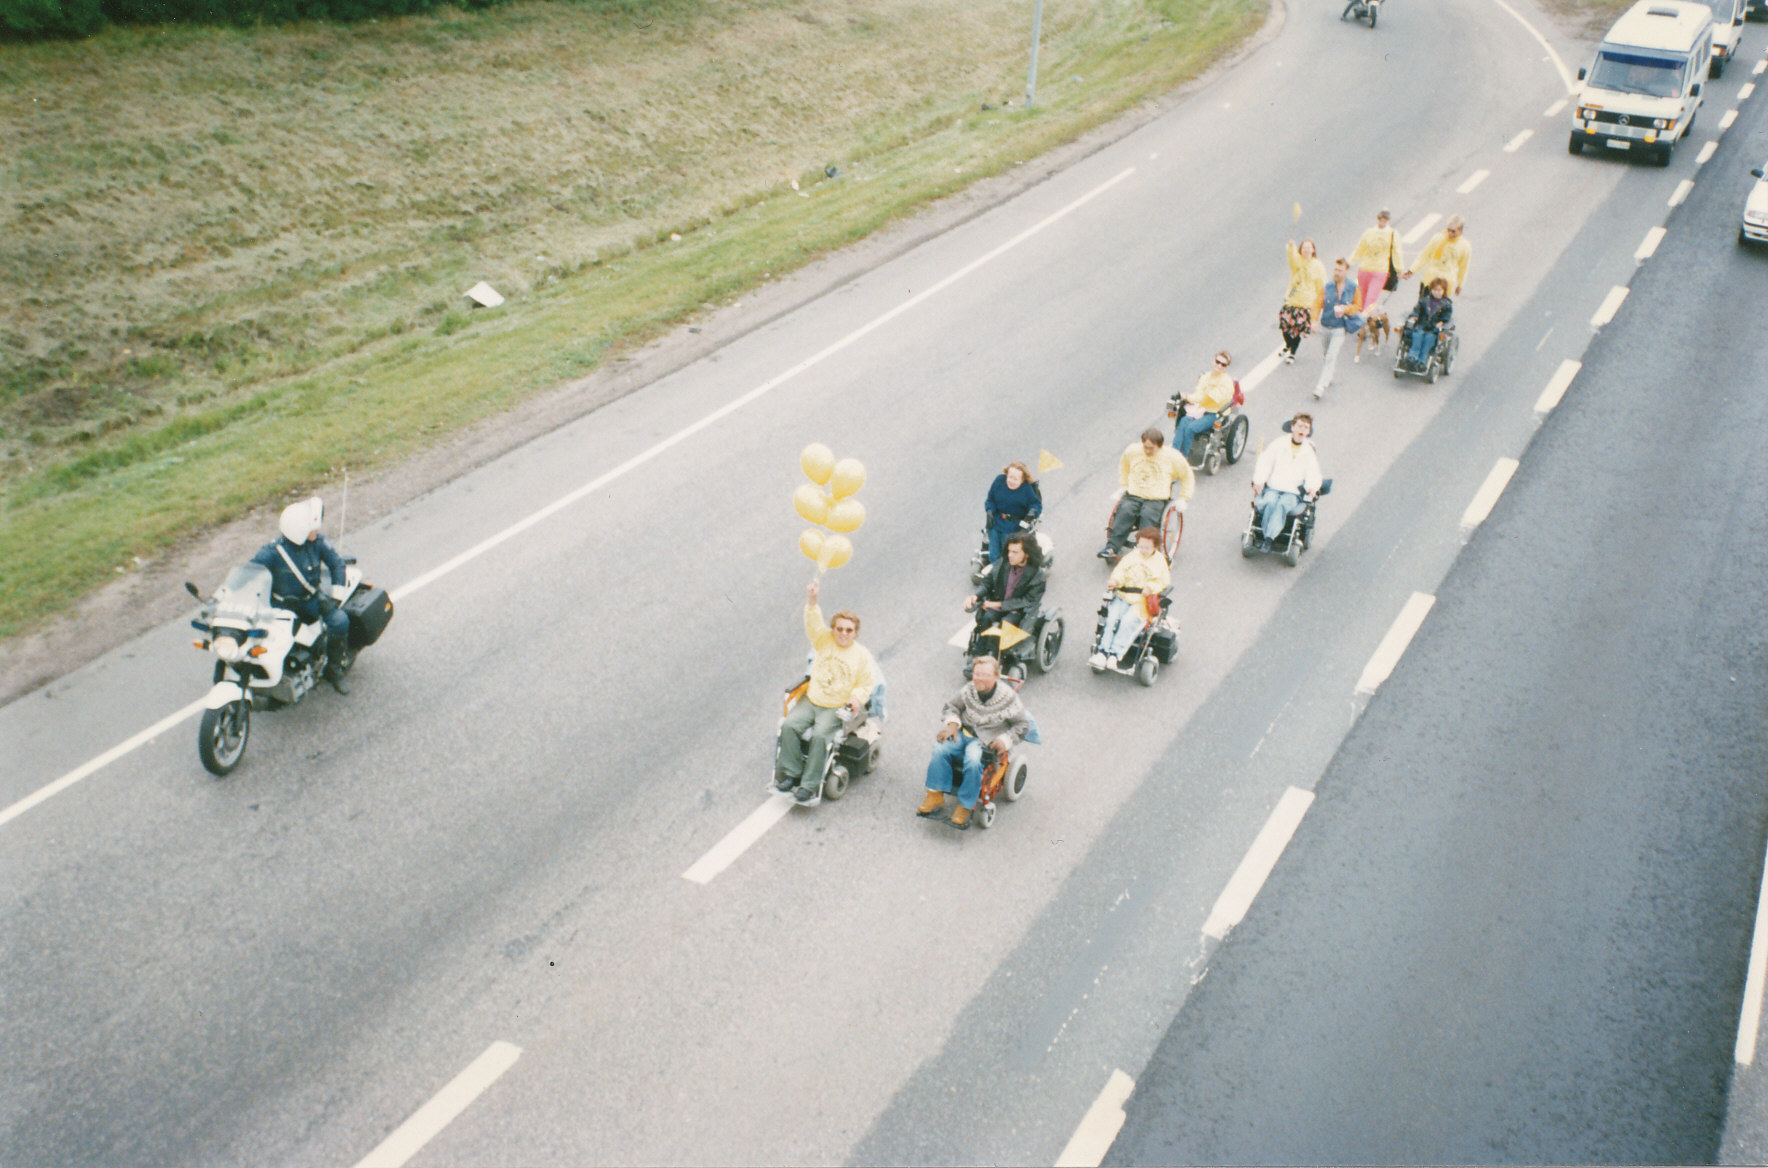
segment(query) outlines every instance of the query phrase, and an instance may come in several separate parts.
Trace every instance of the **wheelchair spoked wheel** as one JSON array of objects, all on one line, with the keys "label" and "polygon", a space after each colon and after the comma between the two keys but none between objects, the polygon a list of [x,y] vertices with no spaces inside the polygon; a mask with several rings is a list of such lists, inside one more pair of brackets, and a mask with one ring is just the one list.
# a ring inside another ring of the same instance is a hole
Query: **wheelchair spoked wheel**
[{"label": "wheelchair spoked wheel", "polygon": [[1034,663],[1039,673],[1047,673],[1053,668],[1061,646],[1065,624],[1061,618],[1054,618],[1046,621],[1038,637],[1035,654]]},{"label": "wheelchair spoked wheel", "polygon": [[1176,503],[1170,501],[1162,514],[1161,531],[1161,549],[1170,563],[1178,549],[1182,538],[1184,518]]},{"label": "wheelchair spoked wheel", "polygon": [[1236,464],[1244,454],[1248,441],[1250,424],[1248,419],[1240,415],[1228,426],[1223,436],[1224,453],[1227,463],[1231,465]]}]

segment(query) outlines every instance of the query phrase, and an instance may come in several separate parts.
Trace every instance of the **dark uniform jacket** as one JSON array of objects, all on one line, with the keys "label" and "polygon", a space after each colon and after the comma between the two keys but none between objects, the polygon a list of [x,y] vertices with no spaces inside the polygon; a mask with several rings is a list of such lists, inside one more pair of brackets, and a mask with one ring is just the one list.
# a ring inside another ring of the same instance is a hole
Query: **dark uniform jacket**
[{"label": "dark uniform jacket", "polygon": [[268,567],[272,574],[274,600],[279,606],[291,609],[310,619],[317,617],[320,608],[318,597],[323,594],[329,601],[331,595],[323,590],[322,564],[330,569],[332,586],[343,584],[346,565],[322,534],[305,543],[295,544],[283,537],[263,546],[250,561]]}]

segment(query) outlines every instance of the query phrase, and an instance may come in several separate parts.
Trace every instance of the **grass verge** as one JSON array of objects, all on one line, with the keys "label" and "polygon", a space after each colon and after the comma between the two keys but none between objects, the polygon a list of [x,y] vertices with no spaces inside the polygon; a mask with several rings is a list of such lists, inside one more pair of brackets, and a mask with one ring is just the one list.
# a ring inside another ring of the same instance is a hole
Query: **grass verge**
[{"label": "grass verge", "polygon": [[[404,458],[762,281],[860,238],[920,205],[1037,155],[1198,73],[1262,22],[1264,0],[1093,0],[1047,7],[1038,107],[1021,109],[1029,10],[1023,0],[861,0],[625,3],[609,7],[529,0],[509,7],[343,28],[111,30],[87,43],[12,47],[0,55],[0,138],[19,144],[0,164],[1,276],[30,293],[0,310],[0,636],[32,628],[129,564],[200,528],[327,482],[342,465],[363,473]],[[485,277],[511,298],[496,312],[467,313],[459,291]]]}]

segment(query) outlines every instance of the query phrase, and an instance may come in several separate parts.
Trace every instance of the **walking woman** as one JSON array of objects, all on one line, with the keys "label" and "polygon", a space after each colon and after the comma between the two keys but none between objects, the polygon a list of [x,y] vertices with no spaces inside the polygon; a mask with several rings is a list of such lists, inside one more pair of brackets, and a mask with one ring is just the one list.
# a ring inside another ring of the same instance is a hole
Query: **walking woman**
[{"label": "walking woman", "polygon": [[1289,288],[1279,315],[1279,326],[1283,339],[1282,358],[1285,364],[1292,364],[1301,339],[1311,331],[1321,304],[1326,277],[1324,269],[1317,257],[1315,243],[1310,239],[1304,239],[1298,248],[1294,240],[1287,242],[1287,253],[1291,276]]},{"label": "walking woman", "polygon": [[1377,212],[1376,225],[1362,234],[1351,257],[1356,269],[1356,280],[1361,305],[1366,310],[1374,309],[1384,292],[1397,288],[1400,273],[1407,270],[1396,231],[1390,226],[1390,212],[1384,208]]}]

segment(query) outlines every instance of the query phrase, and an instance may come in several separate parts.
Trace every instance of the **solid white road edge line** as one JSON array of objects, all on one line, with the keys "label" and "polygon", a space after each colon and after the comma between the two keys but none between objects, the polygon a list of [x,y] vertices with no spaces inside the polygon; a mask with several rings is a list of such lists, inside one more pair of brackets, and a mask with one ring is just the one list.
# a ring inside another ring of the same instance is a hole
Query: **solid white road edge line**
[{"label": "solid white road edge line", "polygon": [[1475,189],[1490,175],[1490,171],[1486,169],[1477,169],[1457,189],[1458,194],[1469,194]]},{"label": "solid white road edge line", "polygon": [[1461,517],[1461,528],[1466,529],[1476,527],[1486,519],[1519,465],[1517,460],[1506,457],[1498,459],[1479,490]]},{"label": "solid white road edge line", "polygon": [[1133,1090],[1135,1081],[1119,1069],[1114,1069],[1104,1087],[1055,1162],[1056,1168],[1098,1168],[1126,1119],[1123,1105]]},{"label": "solid white road edge line", "polygon": [[1702,148],[1696,157],[1696,165],[1703,165],[1713,157],[1718,147],[1718,142],[1715,140],[1709,140]]},{"label": "solid white road edge line", "polygon": [[1534,130],[1525,128],[1509,141],[1503,148],[1505,152],[1515,152],[1533,136]]},{"label": "solid white road edge line", "polygon": [[1408,600],[1363,670],[1356,687],[1356,694],[1373,694],[1391,673],[1416,633],[1434,602],[1434,595],[1414,592]]},{"label": "solid white road edge line", "polygon": [[1718,124],[1718,129],[1722,132],[1730,128],[1731,125],[1735,123],[1739,113],[1738,109],[1734,107],[1726,112],[1721,118]]},{"label": "solid white road edge line", "polygon": [[1440,213],[1433,212],[1429,214],[1403,236],[1401,240],[1409,245],[1414,243],[1435,225],[1442,217]]},{"label": "solid white road edge line", "polygon": [[684,873],[682,878],[704,886],[723,871],[791,810],[794,800],[789,794],[775,793],[728,834]]},{"label": "solid white road edge line", "polygon": [[1636,260],[1642,261],[1652,256],[1667,233],[1666,229],[1661,226],[1654,226],[1647,233],[1642,242],[1634,254]]},{"label": "solid white road edge line", "polygon": [[1502,0],[1493,0],[1520,23],[1547,53],[1558,73],[1567,94],[1573,94],[1577,91],[1570,71],[1553,47],[1535,27],[1509,4]]},{"label": "solid white road edge line", "polygon": [[1695,185],[1692,180],[1684,179],[1676,187],[1668,201],[1669,207],[1675,207],[1681,204],[1693,190]]},{"label": "solid white road edge line", "polygon": [[1212,909],[1203,927],[1204,937],[1221,940],[1241,922],[1294,833],[1314,797],[1313,793],[1289,786],[1285,791]]},{"label": "solid white road edge line", "polygon": [[1753,1064],[1758,1039],[1765,984],[1768,980],[1768,858],[1766,856],[1742,1003],[1740,1020],[1734,1055],[1737,1065],[1746,1067]]},{"label": "solid white road edge line", "polygon": [[1591,325],[1596,328],[1600,328],[1611,322],[1629,293],[1629,288],[1625,286],[1613,286],[1591,319]]},{"label": "solid white road edge line", "polygon": [[1549,413],[1561,400],[1565,391],[1581,368],[1581,362],[1568,359],[1563,361],[1535,403],[1534,410],[1538,413]]},{"label": "solid white road edge line", "polygon": [[1562,98],[1555,102],[1544,111],[1544,116],[1548,118],[1554,118],[1565,109],[1568,104],[1568,99]]},{"label": "solid white road edge line", "polygon": [[0,826],[94,773],[105,766],[197,714],[204,708],[204,702],[200,698],[63,776],[0,811]]},{"label": "solid white road edge line", "polygon": [[[817,365],[1074,212],[1136,172],[1130,166],[998,246],[799,363],[586,484],[579,487],[440,565],[389,591],[397,602],[649,461]],[[77,782],[202,709],[200,700],[159,722],[8,808],[0,817],[0,825]]]},{"label": "solid white road edge line", "polygon": [[357,1164],[355,1168],[401,1168],[444,1128],[517,1061],[523,1050],[504,1040],[493,1043],[471,1064]]}]

